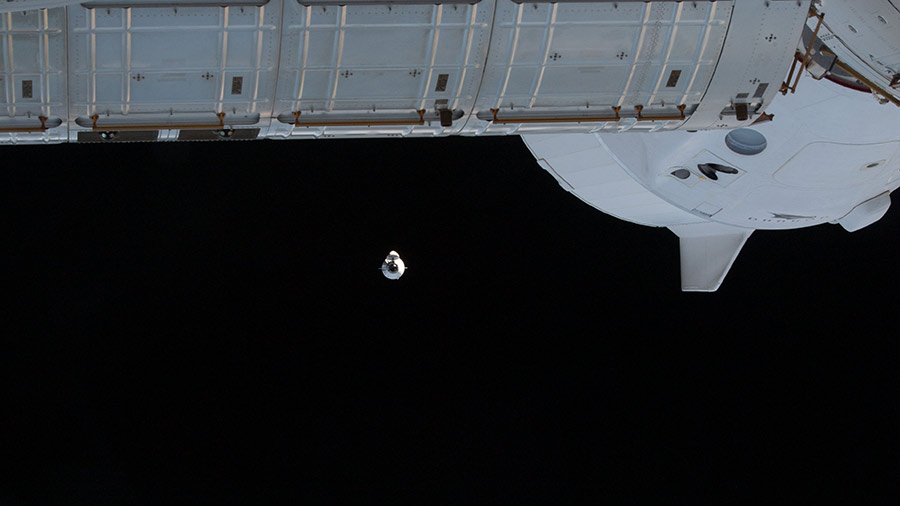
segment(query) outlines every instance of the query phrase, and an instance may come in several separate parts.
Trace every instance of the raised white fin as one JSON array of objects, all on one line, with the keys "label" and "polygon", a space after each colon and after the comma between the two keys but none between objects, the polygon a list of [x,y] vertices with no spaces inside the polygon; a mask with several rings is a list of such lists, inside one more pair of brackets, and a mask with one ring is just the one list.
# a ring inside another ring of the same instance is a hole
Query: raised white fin
[{"label": "raised white fin", "polygon": [[885,192],[879,195],[857,205],[847,215],[837,220],[848,232],[853,232],[865,227],[879,220],[885,215],[891,204],[890,192]]},{"label": "raised white fin", "polygon": [[735,227],[713,222],[669,226],[668,228],[679,237],[682,291],[712,292],[718,289],[753,229]]}]

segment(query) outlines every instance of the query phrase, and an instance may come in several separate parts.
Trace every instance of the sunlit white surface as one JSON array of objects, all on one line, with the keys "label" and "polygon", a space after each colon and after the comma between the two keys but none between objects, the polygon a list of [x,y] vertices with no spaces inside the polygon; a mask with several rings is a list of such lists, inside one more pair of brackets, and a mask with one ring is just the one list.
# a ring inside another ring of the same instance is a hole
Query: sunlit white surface
[{"label": "sunlit white surface", "polygon": [[383,263],[381,269],[384,276],[389,279],[394,280],[400,279],[401,276],[405,273],[406,267],[404,262],[396,251],[390,251]]},{"label": "sunlit white surface", "polygon": [[[796,94],[777,94],[795,56],[805,50],[801,34],[822,22],[820,37],[886,100],[898,94],[898,15],[896,0],[746,1],[573,1],[520,3],[510,0],[438,3],[294,0],[99,0],[83,4],[60,0],[11,0],[0,7],[0,143],[24,143],[282,139],[522,134],[538,163],[566,189],[590,205],[619,218],[644,225],[670,227],[681,239],[683,287],[692,290],[716,290],[753,229],[788,229],[834,222],[853,232],[878,220],[890,206],[890,193],[900,184],[896,108],[880,104],[869,95],[803,77]],[[385,275],[400,277],[405,268],[401,259],[387,257]],[[757,123],[768,112],[775,121]]]}]

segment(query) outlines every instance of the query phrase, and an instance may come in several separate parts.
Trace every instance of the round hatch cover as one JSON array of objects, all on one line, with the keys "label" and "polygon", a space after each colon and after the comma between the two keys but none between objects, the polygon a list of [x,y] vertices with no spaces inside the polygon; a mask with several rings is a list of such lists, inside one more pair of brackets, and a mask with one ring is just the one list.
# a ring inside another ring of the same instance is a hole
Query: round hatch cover
[{"label": "round hatch cover", "polygon": [[744,155],[755,155],[760,153],[767,148],[766,138],[760,133],[754,130],[747,128],[740,128],[729,132],[725,138],[725,142],[729,149],[737,153]]}]

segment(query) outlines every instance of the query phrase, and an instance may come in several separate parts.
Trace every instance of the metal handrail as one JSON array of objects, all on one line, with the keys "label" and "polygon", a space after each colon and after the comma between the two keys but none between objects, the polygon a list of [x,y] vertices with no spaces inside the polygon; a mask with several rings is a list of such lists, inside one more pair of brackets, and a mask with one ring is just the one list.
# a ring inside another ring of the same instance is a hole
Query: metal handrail
[{"label": "metal handrail", "polygon": [[291,112],[295,121],[291,124],[295,127],[360,126],[412,126],[425,124],[424,115],[426,111],[424,109],[416,110],[418,116],[418,120],[409,120],[405,119],[391,120],[330,120],[308,121],[300,122],[301,111],[297,111]]},{"label": "metal handrail", "polygon": [[639,105],[635,106],[637,113],[637,119],[640,121],[662,121],[679,120],[684,121],[686,117],[684,112],[686,108],[686,104],[682,104],[675,107],[679,110],[679,116],[659,115],[644,116],[642,113],[643,106]]},{"label": "metal handrail", "polygon": [[838,59],[835,60],[835,65],[855,78],[874,91],[876,91],[886,99],[900,108],[900,101],[894,95],[865,77],[848,65],[847,65]]},{"label": "metal handrail", "polygon": [[42,116],[37,117],[39,118],[41,125],[38,127],[6,127],[0,126],[0,133],[34,133],[45,132],[50,128],[46,124],[48,117]]},{"label": "metal handrail", "polygon": [[118,8],[161,8],[224,7],[260,7],[269,3],[269,0],[229,0],[225,2],[218,0],[150,0],[146,1],[134,0],[112,0],[108,1],[100,0],[98,1],[90,1],[81,3],[80,6],[87,9]]},{"label": "metal handrail", "polygon": [[439,1],[433,0],[340,0],[296,0],[300,5],[307,6],[357,6],[355,5],[376,6],[409,5],[426,5],[445,4],[449,5],[470,4],[476,4],[481,2],[481,0],[443,0]]},{"label": "metal handrail", "polygon": [[[620,114],[621,106],[611,106],[615,116],[574,116],[552,117],[544,117],[498,118],[499,109],[494,108],[490,109],[492,116],[491,122],[495,124],[521,124],[544,123],[586,123],[609,122],[618,122],[624,119]],[[677,106],[679,112],[679,116],[665,115],[643,115],[644,106],[641,105],[635,106],[637,121],[665,121],[686,120],[685,111],[686,107],[685,103]]]},{"label": "metal handrail", "polygon": [[817,40],[817,35],[823,23],[824,18],[824,14],[820,14],[810,11],[808,17],[817,17],[818,21],[816,27],[813,32],[806,50],[805,54],[802,58],[795,52],[794,58],[786,81],[783,82],[779,91],[785,96],[790,89],[791,94],[795,93],[802,71],[798,71],[794,80],[793,85],[788,84],[794,75],[798,63],[805,65],[809,58],[816,40]]},{"label": "metal handrail", "polygon": [[217,130],[225,128],[225,113],[216,113],[219,123],[199,124],[172,124],[110,125],[98,125],[99,115],[95,114],[89,117],[92,121],[91,131],[125,131],[148,130]]}]

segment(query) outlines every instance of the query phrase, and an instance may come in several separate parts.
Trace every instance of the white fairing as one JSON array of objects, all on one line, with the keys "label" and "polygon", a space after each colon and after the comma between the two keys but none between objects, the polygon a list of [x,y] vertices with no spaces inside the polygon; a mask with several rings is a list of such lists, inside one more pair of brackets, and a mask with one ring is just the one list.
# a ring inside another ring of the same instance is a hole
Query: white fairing
[{"label": "white fairing", "polygon": [[[684,290],[715,290],[752,229],[789,229],[831,222],[840,223],[851,232],[879,220],[890,205],[889,193],[900,185],[900,141],[895,130],[900,121],[900,111],[891,105],[881,105],[870,96],[829,82],[803,79],[797,93],[776,97],[769,109],[775,120],[750,127],[766,137],[766,147],[761,153],[750,155],[736,153],[725,144],[726,131],[684,132],[660,132],[637,136],[599,134],[592,137],[546,136],[525,136],[525,141],[543,166],[561,181],[562,186],[590,204],[617,217],[647,225],[670,227],[681,238],[683,279],[694,279],[683,286]],[[698,248],[698,241],[686,248],[679,226],[709,222],[729,227],[714,243],[709,242],[710,233],[704,235],[708,249]],[[714,163],[733,168],[736,174],[717,172],[715,181],[700,171],[698,165]],[[620,182],[626,174],[641,186],[636,192],[634,184]],[[705,265],[717,272],[699,272]],[[646,212],[651,201],[653,213]],[[677,170],[687,178],[676,177]]]},{"label": "white fairing", "polygon": [[849,213],[838,221],[842,227],[851,232],[858,230],[867,226],[882,218],[890,207],[891,201],[889,192],[886,192],[858,205]]},{"label": "white fairing", "polygon": [[[735,226],[759,229],[789,229],[840,220],[860,203],[897,187],[900,143],[895,130],[900,114],[896,108],[878,104],[871,96],[843,88],[828,81],[803,80],[796,94],[778,97],[768,109],[775,120],[750,127],[766,137],[766,149],[757,155],[738,154],[724,143],[728,131],[676,132],[636,136],[600,135],[598,140],[626,171],[650,191],[675,206],[697,217]],[[717,173],[715,180],[703,174],[698,165],[712,163],[736,169],[735,174]],[[681,169],[688,170],[689,176],[684,180],[672,174]]]},{"label": "white fairing", "polygon": [[557,134],[553,135],[527,135],[522,137],[540,166],[556,178],[560,185],[588,204],[617,218],[642,225],[663,226],[702,222],[706,221],[667,202],[659,196],[650,191],[623,169],[617,160],[606,148],[598,134]]},{"label": "white fairing", "polygon": [[682,290],[687,291],[712,292],[718,289],[744,244],[754,230],[739,228],[708,221],[707,222],[673,226],[669,227],[679,238],[680,261]]}]

